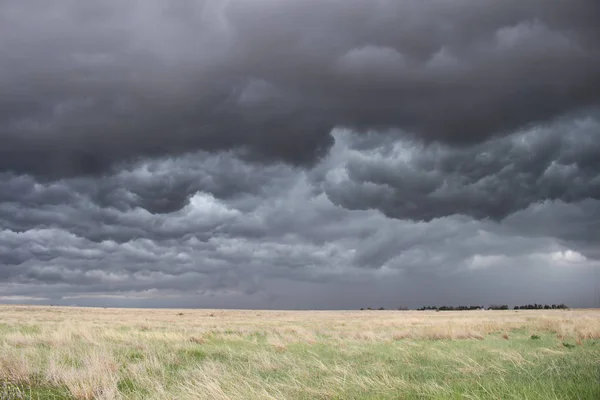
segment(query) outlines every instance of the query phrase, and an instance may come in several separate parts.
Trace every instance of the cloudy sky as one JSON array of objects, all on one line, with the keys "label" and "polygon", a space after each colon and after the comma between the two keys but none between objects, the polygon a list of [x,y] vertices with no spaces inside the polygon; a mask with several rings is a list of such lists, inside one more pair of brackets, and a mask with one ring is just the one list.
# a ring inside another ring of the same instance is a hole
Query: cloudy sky
[{"label": "cloudy sky", "polygon": [[600,306],[600,3],[596,0],[419,1],[375,0],[112,0],[0,1],[0,302],[124,306],[272,308],[306,308],[415,307],[434,304],[565,303],[575,306]]}]

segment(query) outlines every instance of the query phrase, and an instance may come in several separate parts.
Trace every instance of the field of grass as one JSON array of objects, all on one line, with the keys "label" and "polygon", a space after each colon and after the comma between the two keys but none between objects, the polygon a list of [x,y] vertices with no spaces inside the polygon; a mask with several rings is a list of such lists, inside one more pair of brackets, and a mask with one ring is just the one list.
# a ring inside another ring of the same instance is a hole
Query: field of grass
[{"label": "field of grass", "polygon": [[114,309],[18,306],[0,306],[0,399],[365,399],[600,399],[600,310],[494,311],[443,312],[392,311],[264,311]]}]

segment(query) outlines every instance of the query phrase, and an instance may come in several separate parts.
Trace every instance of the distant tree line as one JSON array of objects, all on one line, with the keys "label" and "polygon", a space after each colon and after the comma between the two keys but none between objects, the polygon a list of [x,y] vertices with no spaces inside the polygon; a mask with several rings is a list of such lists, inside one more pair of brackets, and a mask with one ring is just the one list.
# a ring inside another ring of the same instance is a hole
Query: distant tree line
[{"label": "distant tree line", "polygon": [[461,311],[478,310],[482,310],[485,308],[482,306],[476,305],[472,305],[470,306],[439,306],[441,307],[435,306],[426,306],[418,309],[418,311]]},{"label": "distant tree line", "polygon": [[[433,306],[429,306],[423,307],[418,309],[418,311],[458,311],[481,310],[509,310],[509,305],[502,305],[492,304],[486,308],[482,306],[439,306],[441,307]],[[544,305],[536,303],[532,305],[514,306],[513,310],[517,310],[552,309],[568,309],[569,307],[564,304],[560,304]]]},{"label": "distant tree line", "polygon": [[535,303],[537,304],[531,304],[519,306],[514,306],[514,310],[523,310],[544,309],[568,309],[569,307],[564,304],[554,304],[550,305],[546,304],[545,305],[539,304]]},{"label": "distant tree line", "polygon": [[[416,309],[419,311],[461,311],[484,310],[509,310],[509,305],[501,305],[493,304],[486,307],[480,305],[460,306],[426,306]],[[535,303],[533,304],[518,306],[514,306],[513,310],[517,310],[556,309],[568,309],[569,307],[564,304],[560,304],[544,305]],[[385,307],[374,308],[369,307],[365,308],[360,308],[360,310],[385,310]],[[397,310],[410,310],[406,307],[398,307]]]}]

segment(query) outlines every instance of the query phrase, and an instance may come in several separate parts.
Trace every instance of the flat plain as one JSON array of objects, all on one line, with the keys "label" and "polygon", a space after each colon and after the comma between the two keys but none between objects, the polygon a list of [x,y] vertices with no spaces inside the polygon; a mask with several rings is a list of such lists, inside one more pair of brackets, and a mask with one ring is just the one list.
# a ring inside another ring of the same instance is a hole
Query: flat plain
[{"label": "flat plain", "polygon": [[0,305],[0,399],[381,399],[600,399],[600,310],[463,311],[459,312],[407,311],[311,311],[120,309],[28,306]]}]

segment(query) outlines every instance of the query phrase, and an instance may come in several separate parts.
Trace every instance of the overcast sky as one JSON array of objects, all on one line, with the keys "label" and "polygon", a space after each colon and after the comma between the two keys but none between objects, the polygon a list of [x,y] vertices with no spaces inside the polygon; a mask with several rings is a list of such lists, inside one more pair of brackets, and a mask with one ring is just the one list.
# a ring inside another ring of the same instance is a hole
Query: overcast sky
[{"label": "overcast sky", "polygon": [[0,1],[0,302],[82,305],[170,307],[299,308],[418,307],[424,305],[559,303],[582,307],[600,306],[600,4],[597,0],[360,1],[356,0],[98,0]]}]

